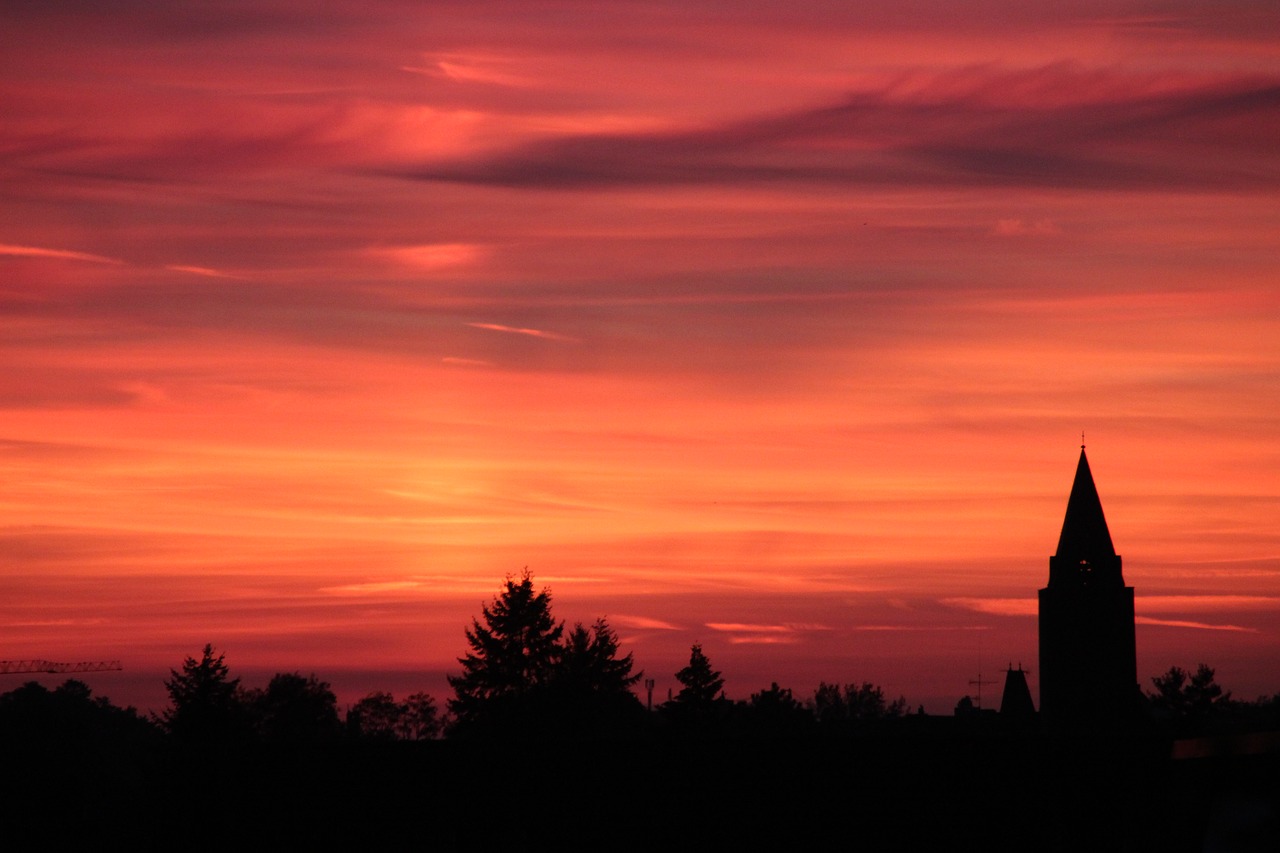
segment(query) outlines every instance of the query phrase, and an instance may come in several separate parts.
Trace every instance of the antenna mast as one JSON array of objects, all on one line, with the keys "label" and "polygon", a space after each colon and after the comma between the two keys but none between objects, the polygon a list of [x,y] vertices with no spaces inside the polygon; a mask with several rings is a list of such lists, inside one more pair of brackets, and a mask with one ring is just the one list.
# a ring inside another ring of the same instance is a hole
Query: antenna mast
[{"label": "antenna mast", "polygon": [[998,681],[983,681],[981,670],[980,669],[976,680],[971,680],[967,683],[977,686],[977,697],[976,706],[977,710],[982,710],[982,688],[983,684],[992,685],[999,683]]}]

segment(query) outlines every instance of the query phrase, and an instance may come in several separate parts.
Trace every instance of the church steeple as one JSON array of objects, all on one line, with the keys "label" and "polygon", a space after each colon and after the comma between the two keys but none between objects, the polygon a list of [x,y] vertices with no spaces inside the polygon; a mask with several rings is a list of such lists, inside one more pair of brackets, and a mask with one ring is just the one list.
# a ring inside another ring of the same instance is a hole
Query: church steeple
[{"label": "church steeple", "polygon": [[1083,446],[1082,447],[1056,553],[1050,557],[1049,583],[1039,591],[1040,675],[1040,711],[1046,724],[1056,730],[1114,729],[1130,720],[1142,691],[1137,687],[1133,588],[1125,585],[1121,570],[1122,559],[1115,551]]},{"label": "church steeple", "polygon": [[1049,586],[1125,586],[1121,570],[1122,560],[1116,553],[1083,445],[1079,459],[1055,555],[1050,560]]},{"label": "church steeple", "polygon": [[1102,558],[1114,558],[1116,554],[1084,449],[1083,444],[1056,552],[1056,557],[1082,560],[1097,561]]}]

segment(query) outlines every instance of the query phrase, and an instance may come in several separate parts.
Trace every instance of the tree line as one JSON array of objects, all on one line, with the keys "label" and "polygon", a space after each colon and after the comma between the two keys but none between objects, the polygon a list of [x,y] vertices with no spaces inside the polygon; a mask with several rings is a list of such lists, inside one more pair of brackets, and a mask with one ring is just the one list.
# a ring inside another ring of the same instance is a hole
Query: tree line
[{"label": "tree line", "polygon": [[[723,679],[698,643],[691,646],[688,664],[674,675],[681,689],[655,709],[646,708],[634,691],[643,676],[605,618],[569,627],[552,616],[550,590],[536,588],[528,570],[507,580],[500,591],[464,632],[467,650],[458,660],[462,671],[447,678],[454,695],[441,706],[431,694],[419,691],[398,700],[386,691],[371,692],[341,713],[330,685],[313,674],[276,673],[264,688],[245,687],[210,643],[164,680],[170,704],[161,714],[143,716],[131,708],[116,708],[74,678],[51,691],[33,681],[0,696],[0,729],[103,728],[137,737],[165,736],[182,744],[310,743],[333,740],[414,741],[487,736],[536,737],[603,737],[662,731],[678,734],[848,732],[873,730],[910,715],[905,698],[887,699],[882,688],[868,682],[822,683],[803,701],[776,683],[743,701],[726,698]],[[1280,694],[1241,703],[1215,683],[1215,671],[1203,663],[1192,673],[1175,666],[1155,679],[1146,696],[1154,722],[1169,734],[1184,735],[1280,726]]]}]

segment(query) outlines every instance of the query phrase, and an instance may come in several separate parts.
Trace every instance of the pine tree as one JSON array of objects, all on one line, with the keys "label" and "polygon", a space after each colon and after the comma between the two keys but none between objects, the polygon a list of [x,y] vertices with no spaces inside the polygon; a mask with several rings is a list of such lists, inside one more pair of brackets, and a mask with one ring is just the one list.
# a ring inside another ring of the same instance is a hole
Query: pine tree
[{"label": "pine tree", "polygon": [[456,694],[447,704],[457,723],[463,727],[488,717],[492,719],[517,713],[520,705],[525,705],[554,678],[559,657],[563,623],[556,623],[551,614],[549,590],[535,591],[531,575],[526,568],[518,581],[508,576],[502,591],[489,606],[482,606],[483,621],[474,619],[465,634],[471,651],[459,660],[463,668],[462,675],[447,677]]},{"label": "pine tree", "polygon": [[245,733],[247,722],[238,694],[239,678],[231,679],[222,653],[214,657],[212,644],[205,644],[200,661],[190,657],[185,658],[181,672],[171,670],[171,678],[164,682],[170,697],[171,707],[162,714],[161,721],[170,733],[181,740],[207,743],[222,742]]},{"label": "pine tree", "polygon": [[723,699],[722,689],[724,681],[719,671],[712,670],[709,660],[702,651],[700,644],[694,644],[691,648],[691,653],[689,665],[677,672],[676,677],[682,686],[674,701],[679,704],[691,707],[708,707]]},{"label": "pine tree", "polygon": [[699,643],[691,646],[689,664],[676,673],[676,678],[682,686],[674,698],[663,705],[660,710],[664,717],[679,730],[703,734],[720,729],[727,724],[733,704],[724,697],[722,689],[724,682],[719,671],[714,670]]},{"label": "pine tree", "polygon": [[600,618],[588,629],[578,622],[565,638],[558,667],[557,681],[573,694],[620,695],[629,694],[630,690],[641,677],[642,673],[632,673],[633,659],[631,653],[619,658],[619,645],[617,637],[604,618]]},{"label": "pine tree", "polygon": [[646,722],[643,706],[631,689],[643,674],[633,671],[632,654],[620,656],[617,636],[602,617],[589,628],[579,623],[567,633],[560,652],[547,702],[538,723],[545,732],[562,735],[591,737],[618,734],[640,727]]}]

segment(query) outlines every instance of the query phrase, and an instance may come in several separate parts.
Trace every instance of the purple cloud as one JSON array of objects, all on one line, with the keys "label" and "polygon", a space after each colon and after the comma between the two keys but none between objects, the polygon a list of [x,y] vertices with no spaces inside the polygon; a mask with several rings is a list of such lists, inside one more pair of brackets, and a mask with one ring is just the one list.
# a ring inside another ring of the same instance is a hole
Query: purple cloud
[{"label": "purple cloud", "polygon": [[387,171],[415,179],[537,189],[586,189],[645,185],[754,184],[813,182],[868,186],[1013,186],[1106,189],[1220,189],[1266,191],[1280,184],[1280,172],[1268,143],[1280,130],[1280,80],[1247,78],[1191,84],[1155,92],[1149,80],[1102,80],[1069,68],[1056,66],[1020,74],[962,73],[957,80],[940,78],[924,91],[902,95],[891,90],[858,94],[832,106],[684,131],[579,135],[529,143],[496,155],[428,163],[413,169]]}]

